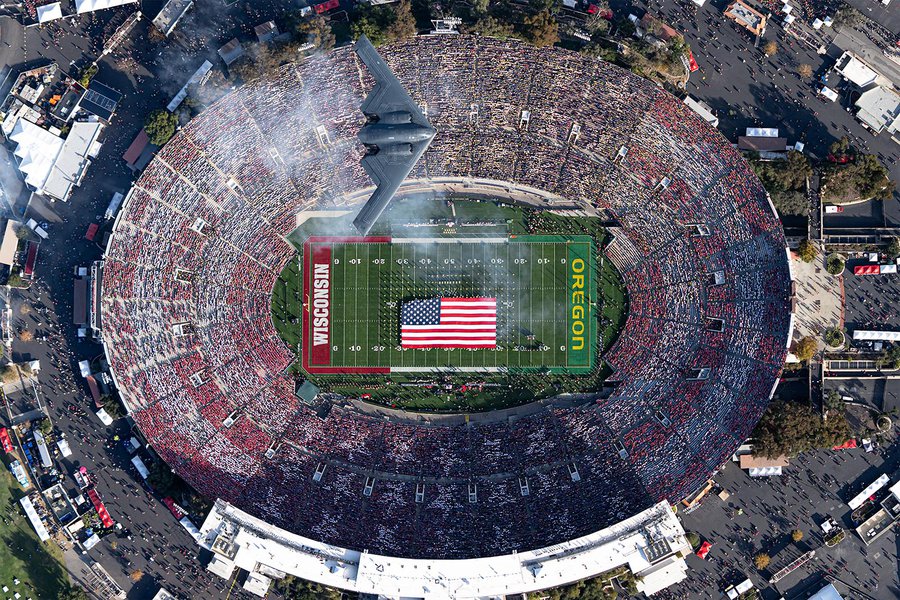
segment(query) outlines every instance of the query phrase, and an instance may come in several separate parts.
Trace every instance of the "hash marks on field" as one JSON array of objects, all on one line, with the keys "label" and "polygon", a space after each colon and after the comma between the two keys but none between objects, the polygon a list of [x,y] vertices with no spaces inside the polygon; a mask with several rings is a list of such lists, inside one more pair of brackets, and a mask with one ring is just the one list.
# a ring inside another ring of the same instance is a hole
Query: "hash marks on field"
[{"label": "hash marks on field", "polygon": [[[566,344],[567,249],[564,243],[535,242],[531,243],[465,244],[332,244],[333,278],[332,362],[334,366],[373,367],[383,366],[406,367],[562,367],[566,366],[566,352],[560,348]],[[416,297],[494,295],[498,300],[498,349],[399,350],[399,309],[403,301]],[[527,333],[534,333],[536,344],[546,346],[545,350],[516,350],[528,344]]]}]

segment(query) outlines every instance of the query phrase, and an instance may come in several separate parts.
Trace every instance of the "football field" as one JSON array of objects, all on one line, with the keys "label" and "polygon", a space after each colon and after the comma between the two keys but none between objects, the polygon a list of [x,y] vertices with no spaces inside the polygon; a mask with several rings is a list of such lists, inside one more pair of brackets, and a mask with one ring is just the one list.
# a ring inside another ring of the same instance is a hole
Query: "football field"
[{"label": "football field", "polygon": [[[554,372],[581,373],[591,371],[596,354],[596,300],[597,284],[593,238],[589,236],[515,236],[490,238],[308,238],[302,252],[303,304],[301,349],[303,368],[310,373],[389,373],[393,372],[547,370]],[[406,302],[443,298],[496,298],[496,346],[487,348],[402,348],[400,335],[401,309]]]}]

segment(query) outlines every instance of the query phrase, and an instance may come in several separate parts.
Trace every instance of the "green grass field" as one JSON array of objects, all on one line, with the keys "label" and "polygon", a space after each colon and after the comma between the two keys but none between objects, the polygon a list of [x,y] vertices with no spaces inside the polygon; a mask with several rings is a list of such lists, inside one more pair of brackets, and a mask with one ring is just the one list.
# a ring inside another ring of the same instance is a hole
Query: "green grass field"
[{"label": "green grass field", "polygon": [[[311,373],[318,367],[357,369],[386,368],[393,372],[445,370],[472,371],[498,371],[525,369],[550,369],[573,373],[590,371],[595,353],[592,349],[595,329],[591,303],[595,300],[596,276],[593,267],[593,243],[590,237],[526,236],[513,238],[395,239],[392,243],[333,241],[312,242],[308,254],[326,253],[330,264],[330,350],[327,361],[311,357],[308,363]],[[486,296],[497,299],[497,347],[476,349],[404,349],[400,347],[399,316],[403,302],[413,299]],[[572,293],[576,276],[584,290],[578,298],[578,318],[573,318]]]},{"label": "green grass field", "polygon": [[[597,390],[610,373],[601,356],[614,342],[627,318],[628,300],[624,282],[612,263],[601,255],[597,258],[594,291],[597,302],[592,314],[595,331],[592,369],[584,374],[570,373],[563,369],[524,368],[507,372],[443,372],[439,375],[423,372],[396,372],[388,374],[304,374],[326,390],[351,397],[365,394],[371,402],[404,409],[442,412],[491,410],[513,406],[564,392],[579,392]],[[391,203],[387,213],[392,218],[376,224],[371,234],[379,236],[452,238],[462,236],[506,237],[529,234],[591,237],[595,249],[604,247],[608,234],[599,218],[564,215],[494,202],[456,198],[452,206],[444,200],[429,198],[401,198]],[[301,251],[300,259],[292,259],[276,281],[272,297],[273,321],[282,338],[297,351],[298,360],[292,369],[303,372],[300,354],[303,288]],[[317,217],[309,220],[291,234],[290,239],[300,251],[309,236],[351,234],[350,224],[354,214],[341,217]],[[358,334],[359,318],[349,318],[342,329],[334,333],[347,339],[341,344],[352,364],[363,364],[363,344],[348,342]],[[373,291],[369,282],[358,283],[358,275],[347,269],[339,274],[335,284],[352,288],[353,294],[368,299]],[[385,306],[378,317],[376,331],[397,333],[399,325],[399,308]],[[377,251],[374,245],[365,250],[344,247],[341,261],[385,258],[386,245]],[[441,280],[440,271],[432,269],[422,283],[426,289],[442,292],[451,284]],[[351,313],[369,309],[360,308],[355,301],[340,308]],[[432,227],[433,223],[454,220],[454,227]],[[388,353],[388,344],[370,343],[367,337],[366,348],[383,345]],[[485,387],[471,387],[473,381],[485,382]],[[415,223],[429,223],[428,227],[410,227]],[[427,351],[409,350],[406,354],[423,354]],[[348,346],[360,346],[356,351],[345,350]],[[474,286],[474,275],[467,280]],[[403,281],[395,275],[393,283]],[[473,351],[455,351],[469,355]]]},{"label": "green grass field", "polygon": [[[0,586],[4,585],[10,588],[9,597],[16,591],[22,594],[22,598],[58,598],[68,584],[68,576],[63,566],[61,550],[52,542],[41,543],[24,514],[18,500],[25,495],[10,473],[4,468],[0,478],[0,509],[3,513],[3,520],[0,524],[0,537],[3,542],[0,546]],[[14,585],[14,579],[20,579],[19,585]]]}]

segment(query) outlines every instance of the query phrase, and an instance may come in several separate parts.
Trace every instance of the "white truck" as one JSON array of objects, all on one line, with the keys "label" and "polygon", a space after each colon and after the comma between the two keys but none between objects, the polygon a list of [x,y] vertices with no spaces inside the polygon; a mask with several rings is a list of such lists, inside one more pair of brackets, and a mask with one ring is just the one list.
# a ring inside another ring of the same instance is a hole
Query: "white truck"
[{"label": "white truck", "polygon": [[39,236],[43,239],[47,239],[48,235],[46,231],[41,227],[38,224],[34,219],[29,219],[26,224]]}]

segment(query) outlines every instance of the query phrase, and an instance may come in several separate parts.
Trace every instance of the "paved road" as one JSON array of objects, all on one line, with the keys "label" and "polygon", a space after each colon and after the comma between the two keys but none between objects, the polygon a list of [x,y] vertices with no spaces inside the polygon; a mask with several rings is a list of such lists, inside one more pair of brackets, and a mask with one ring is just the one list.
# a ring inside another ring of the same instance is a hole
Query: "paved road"
[{"label": "paved road", "polygon": [[849,4],[859,10],[864,14],[884,27],[889,30],[896,36],[900,36],[900,8],[898,8],[897,0],[892,0],[888,5],[884,5],[880,0],[844,0]]},{"label": "paved road", "polygon": [[[793,460],[782,477],[753,479],[731,463],[715,479],[732,496],[725,502],[711,495],[696,512],[683,516],[684,526],[714,544],[706,562],[692,555],[687,559],[691,571],[689,580],[662,594],[663,598],[719,599],[726,587],[749,577],[761,589],[764,600],[773,600],[783,595],[789,598],[808,597],[801,592],[820,585],[824,576],[837,576],[858,591],[847,594],[848,585],[837,585],[846,598],[896,599],[900,594],[897,566],[897,548],[900,538],[895,532],[888,532],[867,549],[852,530],[843,542],[831,550],[823,546],[820,525],[826,517],[833,517],[843,528],[851,528],[850,510],[845,502],[882,473],[894,474],[900,463],[900,444],[895,443],[869,455],[861,449],[813,452]],[[767,577],[810,548],[816,551],[816,558],[774,586],[767,585]],[[769,553],[773,560],[769,569],[759,573],[753,566],[752,557],[761,550]],[[804,539],[798,545],[791,542],[790,533],[795,528],[804,532]],[[739,508],[744,514],[734,515]]]}]

